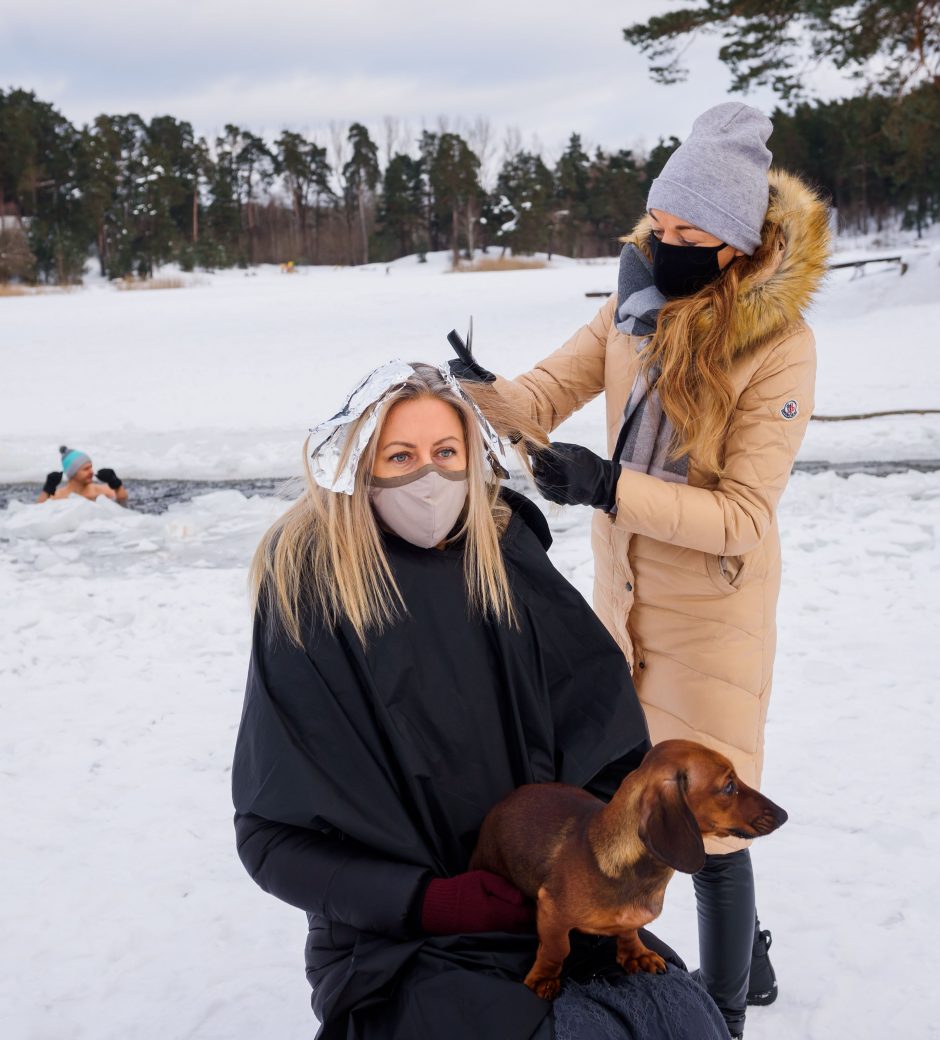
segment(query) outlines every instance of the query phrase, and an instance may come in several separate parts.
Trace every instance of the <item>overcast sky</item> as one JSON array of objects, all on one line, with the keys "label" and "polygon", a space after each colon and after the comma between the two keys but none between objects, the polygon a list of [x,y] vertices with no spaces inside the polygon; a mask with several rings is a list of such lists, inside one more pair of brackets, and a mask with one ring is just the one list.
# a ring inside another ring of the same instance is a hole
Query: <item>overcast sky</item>
[{"label": "overcast sky", "polygon": [[[330,121],[367,123],[381,141],[385,116],[397,116],[412,138],[445,117],[452,127],[484,116],[500,142],[507,127],[517,127],[527,148],[537,139],[547,157],[557,156],[573,130],[589,145],[610,149],[654,144],[659,135],[685,137],[696,114],[728,97],[729,72],[717,61],[715,39],[696,41],[687,54],[692,70],[688,82],[666,88],[651,83],[643,57],[623,40],[622,28],[670,7],[677,0],[518,0],[474,0],[461,4],[412,0],[275,0],[167,0],[136,5],[128,0],[0,0],[0,86],[30,88],[78,124],[101,113],[169,114],[190,121],[199,133],[214,136],[228,121],[269,136],[287,127],[313,134],[328,144]],[[760,91],[743,99],[769,111],[774,98]]]}]

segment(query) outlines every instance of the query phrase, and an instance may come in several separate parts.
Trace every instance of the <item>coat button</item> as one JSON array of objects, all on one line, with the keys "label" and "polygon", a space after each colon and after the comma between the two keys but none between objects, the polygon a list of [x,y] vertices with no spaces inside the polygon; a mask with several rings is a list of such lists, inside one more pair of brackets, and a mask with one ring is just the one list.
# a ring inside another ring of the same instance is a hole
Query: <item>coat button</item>
[{"label": "coat button", "polygon": [[627,583],[626,581],[625,587],[626,591],[631,592],[633,591],[633,587],[632,583],[628,581]]}]

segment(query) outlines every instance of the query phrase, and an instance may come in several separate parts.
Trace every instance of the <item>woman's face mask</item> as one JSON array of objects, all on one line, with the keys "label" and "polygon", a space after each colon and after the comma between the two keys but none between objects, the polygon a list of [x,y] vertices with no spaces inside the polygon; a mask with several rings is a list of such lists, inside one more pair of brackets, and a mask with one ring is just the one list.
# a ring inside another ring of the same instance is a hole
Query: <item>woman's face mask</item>
[{"label": "woman's face mask", "polygon": [[722,271],[718,261],[718,253],[728,246],[723,242],[717,246],[683,246],[666,244],[651,234],[650,239],[653,261],[653,280],[656,287],[668,300],[692,295],[716,279]]},{"label": "woman's face mask", "polygon": [[467,470],[448,470],[429,463],[408,474],[389,478],[370,477],[370,499],[377,516],[389,530],[410,543],[423,548],[431,548],[444,540],[454,527],[460,517],[468,496]]}]

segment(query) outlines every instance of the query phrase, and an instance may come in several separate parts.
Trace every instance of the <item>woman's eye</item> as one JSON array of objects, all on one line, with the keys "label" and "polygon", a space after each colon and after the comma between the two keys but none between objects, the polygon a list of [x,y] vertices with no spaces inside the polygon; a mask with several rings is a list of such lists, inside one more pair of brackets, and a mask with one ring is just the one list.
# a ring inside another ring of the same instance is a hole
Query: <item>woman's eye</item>
[{"label": "woman's eye", "polygon": [[389,461],[397,463],[403,463],[407,462],[410,457],[407,452],[400,452],[395,454],[390,457]]},{"label": "woman's eye", "polygon": [[445,459],[448,459],[456,457],[457,453],[456,449],[452,448],[444,448],[439,451],[439,456]]}]

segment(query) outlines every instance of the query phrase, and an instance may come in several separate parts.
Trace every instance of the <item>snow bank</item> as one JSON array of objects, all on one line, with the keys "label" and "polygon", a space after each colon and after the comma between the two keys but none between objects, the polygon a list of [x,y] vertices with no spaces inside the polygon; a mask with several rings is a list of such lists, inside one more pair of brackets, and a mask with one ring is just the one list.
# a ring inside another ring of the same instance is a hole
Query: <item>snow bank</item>
[{"label": "snow bank", "polygon": [[[0,1031],[4,1037],[109,1040],[298,1038],[314,1032],[302,962],[305,917],[256,889],[237,860],[232,836],[229,774],[250,642],[245,566],[259,534],[286,504],[277,499],[223,492],[206,495],[159,516],[136,515],[106,502],[63,501],[40,507],[10,505],[0,522],[0,726],[8,841],[0,885]],[[761,919],[772,931],[782,996],[774,1006],[749,1012],[748,1040],[928,1037],[940,1019],[931,952],[940,924],[934,872],[940,849],[932,768],[940,735],[935,669],[929,659],[940,601],[940,475],[910,473],[886,478],[796,475],[784,497],[780,515],[785,564],[774,700],[771,707],[765,789],[791,813],[783,831],[754,845]],[[555,563],[588,595],[592,571],[587,509],[551,510]],[[695,913],[688,879],[674,879],[658,931],[696,963]]]},{"label": "snow bank", "polygon": [[[303,268],[288,277],[273,267],[203,276],[188,289],[122,293],[104,285],[57,296],[15,297],[0,300],[4,329],[4,377],[0,389],[0,481],[39,480],[58,464],[57,445],[77,445],[124,477],[214,479],[298,474],[306,429],[333,411],[348,387],[367,369],[395,355],[408,360],[435,360],[450,354],[444,335],[474,315],[475,349],[485,364],[512,376],[531,366],[592,317],[601,302],[583,293],[614,288],[617,262],[554,260],[549,268],[491,273],[449,274],[445,254],[433,254],[426,265],[411,259],[360,268]],[[909,272],[875,268],[858,278],[848,271],[835,272],[811,317],[819,344],[818,412],[826,414],[940,405],[940,367],[935,356],[940,318],[940,245],[904,246]],[[801,457],[838,461],[940,457],[940,416],[812,425]],[[568,421],[559,436],[603,449],[603,421],[599,401]]]}]

